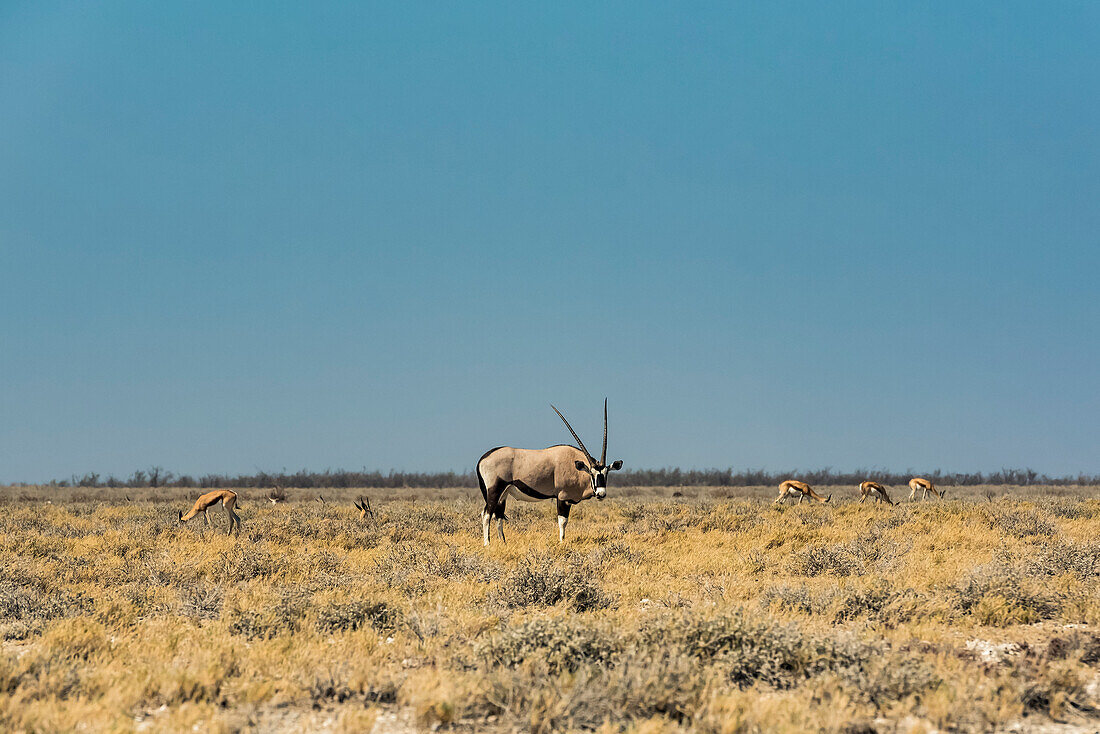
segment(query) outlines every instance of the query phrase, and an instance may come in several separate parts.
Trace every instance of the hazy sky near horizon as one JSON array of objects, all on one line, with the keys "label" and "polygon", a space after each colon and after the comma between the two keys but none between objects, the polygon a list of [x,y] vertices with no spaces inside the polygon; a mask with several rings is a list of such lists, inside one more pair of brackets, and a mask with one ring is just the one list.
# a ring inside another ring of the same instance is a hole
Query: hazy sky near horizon
[{"label": "hazy sky near horizon", "polygon": [[493,445],[540,447],[570,438],[548,404],[561,408],[590,446],[599,443],[601,400],[610,398],[610,454],[631,466],[988,470],[1025,465],[1052,474],[1100,471],[1100,5],[1093,3],[715,3],[6,3],[0,10],[0,482],[45,480],[88,471],[121,475],[156,464],[181,473],[340,468],[466,470]]}]

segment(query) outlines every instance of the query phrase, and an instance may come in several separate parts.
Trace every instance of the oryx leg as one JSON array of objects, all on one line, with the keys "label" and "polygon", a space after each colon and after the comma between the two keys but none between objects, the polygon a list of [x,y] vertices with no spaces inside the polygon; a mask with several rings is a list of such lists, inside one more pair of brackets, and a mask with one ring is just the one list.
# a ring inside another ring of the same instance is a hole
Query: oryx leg
[{"label": "oryx leg", "polygon": [[864,493],[859,501],[860,504],[864,503],[868,496],[868,494]]},{"label": "oryx leg", "polygon": [[498,481],[485,489],[485,505],[482,516],[483,541],[485,546],[490,545],[490,530],[492,519],[496,516],[499,520],[499,531],[503,541],[504,503],[508,487],[506,483]]},{"label": "oryx leg", "polygon": [[504,531],[504,524],[506,519],[505,512],[506,502],[508,494],[506,489],[501,494],[494,509],[494,516],[497,521],[497,529],[498,535],[502,543],[506,543]]},{"label": "oryx leg", "polygon": [[799,496],[798,505],[801,505],[806,496],[803,492]]},{"label": "oryx leg", "polygon": [[571,506],[567,501],[556,500],[557,518],[559,530],[559,543],[564,542],[565,532],[565,528],[568,522]]}]

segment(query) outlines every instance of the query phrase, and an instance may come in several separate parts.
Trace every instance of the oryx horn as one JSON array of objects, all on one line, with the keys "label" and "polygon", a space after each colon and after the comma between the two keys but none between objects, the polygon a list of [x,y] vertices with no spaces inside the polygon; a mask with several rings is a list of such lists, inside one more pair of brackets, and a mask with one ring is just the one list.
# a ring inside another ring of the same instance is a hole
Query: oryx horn
[{"label": "oryx horn", "polygon": [[604,425],[603,438],[600,462],[600,466],[606,466],[606,461],[607,440],[608,430],[607,403],[607,399],[605,396],[604,413]]},{"label": "oryx horn", "polygon": [[590,452],[587,449],[577,434],[564,416],[556,407],[551,404],[552,409],[556,412],[563,421],[574,438],[577,442],[579,447],[593,465],[596,463],[594,458]]}]

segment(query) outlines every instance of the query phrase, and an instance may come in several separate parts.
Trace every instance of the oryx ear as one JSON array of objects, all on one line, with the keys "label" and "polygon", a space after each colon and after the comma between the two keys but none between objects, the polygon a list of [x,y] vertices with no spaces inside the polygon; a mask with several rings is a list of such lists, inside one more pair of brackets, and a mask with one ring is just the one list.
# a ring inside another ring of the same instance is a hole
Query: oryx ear
[{"label": "oryx ear", "polygon": [[583,462],[578,459],[575,463],[576,470],[587,472],[589,467]]},{"label": "oryx ear", "polygon": [[610,469],[616,471],[621,469],[623,465],[623,460],[616,460],[610,465]]}]

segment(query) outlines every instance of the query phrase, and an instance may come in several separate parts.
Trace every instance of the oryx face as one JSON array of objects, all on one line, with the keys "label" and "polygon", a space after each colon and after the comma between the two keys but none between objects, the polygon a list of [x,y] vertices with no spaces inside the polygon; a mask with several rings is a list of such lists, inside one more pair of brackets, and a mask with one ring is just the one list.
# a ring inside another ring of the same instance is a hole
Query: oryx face
[{"label": "oryx face", "polygon": [[602,500],[606,498],[606,492],[608,475],[610,471],[616,471],[622,468],[623,464],[622,460],[617,460],[608,465],[603,465],[596,463],[590,466],[579,460],[574,463],[578,471],[585,472],[589,474],[594,495],[598,500]]},{"label": "oryx face", "polygon": [[581,451],[587,459],[587,462],[578,460],[575,463],[576,469],[589,475],[593,494],[597,499],[602,500],[606,498],[607,479],[610,471],[621,469],[624,463],[620,460],[613,461],[610,465],[606,464],[608,427],[607,412],[607,401],[605,397],[604,410],[604,423],[603,442],[599,461],[589,452],[564,416],[555,408],[551,406],[563,421],[576,441]]}]

